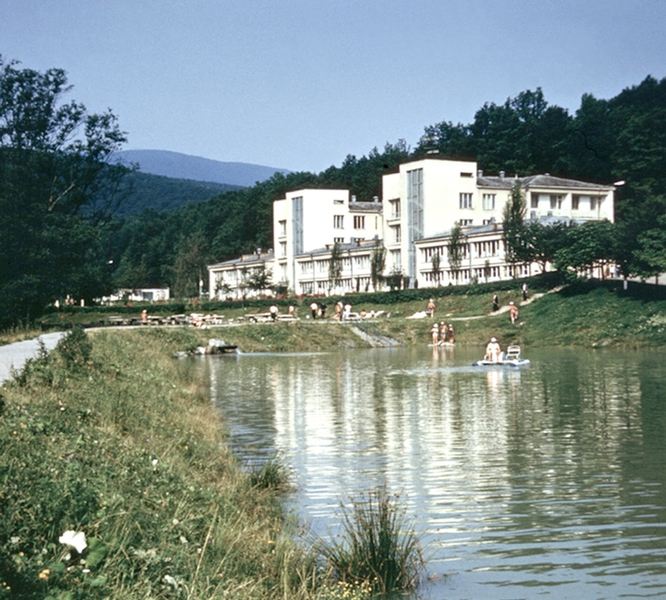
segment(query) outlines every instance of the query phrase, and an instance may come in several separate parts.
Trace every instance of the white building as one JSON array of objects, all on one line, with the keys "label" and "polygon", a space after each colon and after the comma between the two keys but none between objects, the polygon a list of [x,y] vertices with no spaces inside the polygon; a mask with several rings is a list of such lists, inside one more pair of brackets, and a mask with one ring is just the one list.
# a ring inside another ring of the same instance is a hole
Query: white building
[{"label": "white building", "polygon": [[[477,169],[476,161],[429,157],[407,161],[382,177],[382,201],[358,202],[345,189],[302,189],[289,192],[273,204],[274,253],[251,255],[209,266],[211,298],[247,295],[247,277],[256,269],[271,269],[273,282],[296,294],[326,294],[369,290],[372,258],[379,244],[386,253],[384,275],[400,274],[407,278],[410,286],[426,287],[508,279],[514,276],[513,267],[506,263],[502,231],[503,211],[515,184],[519,182],[526,201],[529,219],[579,222],[614,218],[614,187],[543,175],[525,177],[487,176]],[[453,271],[449,263],[448,246],[451,230],[457,222],[461,225],[464,237],[463,260],[459,268]],[[330,279],[332,257],[340,262],[341,271],[336,281]],[[536,266],[520,264],[518,276],[531,275]],[[434,254],[439,254],[440,264],[437,270],[431,261]]]},{"label": "white building", "polygon": [[[429,157],[402,163],[397,171],[384,176],[383,181],[385,247],[388,251],[387,272],[402,272],[409,280],[411,286],[426,287],[512,278],[512,267],[506,264],[502,232],[503,211],[515,184],[520,183],[528,207],[528,218],[535,220],[557,217],[563,220],[579,222],[604,219],[613,220],[614,210],[613,187],[554,177],[547,174],[527,177],[485,176],[474,161],[457,160]],[[451,230],[457,222],[462,226],[465,242],[463,265],[455,273],[449,268],[447,247]],[[432,255],[440,254],[440,273],[433,272]],[[517,275],[529,275],[532,267],[524,264]]]}]

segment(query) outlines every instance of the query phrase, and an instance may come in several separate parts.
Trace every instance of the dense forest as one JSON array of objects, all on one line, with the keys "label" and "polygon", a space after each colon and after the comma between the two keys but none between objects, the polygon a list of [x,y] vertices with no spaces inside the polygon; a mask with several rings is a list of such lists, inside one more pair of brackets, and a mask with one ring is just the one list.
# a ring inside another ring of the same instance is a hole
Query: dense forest
[{"label": "dense forest", "polygon": [[[606,101],[584,94],[576,114],[547,103],[541,90],[521,92],[501,105],[487,103],[477,111],[471,124],[455,124],[445,121],[424,127],[424,134],[412,150],[403,139],[360,157],[349,155],[339,167],[333,166],[322,172],[278,174],[251,187],[224,191],[202,187],[195,194],[187,190],[189,203],[169,211],[183,196],[160,178],[142,176],[109,160],[126,140],[112,112],[92,116],[79,103],[62,101],[69,89],[64,71],[53,68],[44,73],[19,68],[17,62],[4,62],[0,56],[0,328],[31,320],[53,301],[70,295],[88,302],[118,287],[169,286],[177,297],[195,296],[207,265],[272,245],[272,202],[290,190],[305,186],[334,186],[347,188],[362,201],[381,195],[381,175],[408,158],[436,152],[441,156],[475,158],[484,172],[526,175],[547,173],[601,183],[625,182],[617,191],[616,227],[581,229],[578,242],[588,257],[601,252],[622,264],[624,273],[648,276],[666,268],[666,81],[650,77]],[[135,213],[142,201],[152,208]]]}]

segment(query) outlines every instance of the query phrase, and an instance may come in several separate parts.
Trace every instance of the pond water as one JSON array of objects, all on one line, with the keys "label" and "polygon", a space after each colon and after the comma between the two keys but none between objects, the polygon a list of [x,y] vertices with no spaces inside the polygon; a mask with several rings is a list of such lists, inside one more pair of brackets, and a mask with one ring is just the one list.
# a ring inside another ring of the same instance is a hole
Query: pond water
[{"label": "pond water", "polygon": [[474,599],[511,599],[544,597],[549,599],[666,598],[666,353],[569,350],[522,351],[533,363],[520,369],[471,367],[480,350],[407,348],[293,355],[247,355],[213,358],[207,363],[212,396],[229,427],[231,445],[248,465],[280,451],[294,474],[297,490],[291,500],[300,520],[319,536],[337,532],[340,502],[383,485],[399,495],[423,542],[431,580],[419,592],[421,598]]}]

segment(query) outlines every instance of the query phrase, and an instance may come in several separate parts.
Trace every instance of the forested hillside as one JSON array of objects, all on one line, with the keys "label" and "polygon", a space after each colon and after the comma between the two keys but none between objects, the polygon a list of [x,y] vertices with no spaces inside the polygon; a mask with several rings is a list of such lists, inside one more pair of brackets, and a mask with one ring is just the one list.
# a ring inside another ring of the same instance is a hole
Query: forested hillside
[{"label": "forested hillside", "polygon": [[[666,161],[666,79],[658,81],[649,76],[639,85],[628,88],[611,100],[600,100],[586,93],[582,98],[580,107],[573,116],[566,109],[548,104],[541,90],[521,92],[501,105],[486,104],[478,110],[472,123],[455,125],[446,121],[427,126],[416,147],[412,151],[402,139],[395,144],[387,143],[382,151],[375,148],[363,157],[348,156],[339,167],[332,166],[319,174],[304,173],[280,174],[265,182],[242,190],[222,194],[204,203],[167,214],[142,215],[126,221],[119,227],[122,241],[114,249],[119,267],[115,274],[117,283],[124,285],[162,284],[171,286],[178,295],[196,294],[199,278],[205,274],[205,265],[231,258],[259,247],[266,249],[272,246],[272,202],[288,190],[304,186],[338,186],[347,188],[361,200],[371,200],[373,196],[381,196],[381,175],[407,158],[437,151],[440,156],[477,158],[479,167],[489,174],[502,170],[512,175],[547,173],[607,184],[624,180],[617,193],[617,215],[623,226],[616,231],[632,272],[646,272],[660,268],[659,264],[646,265],[646,254],[652,254],[661,242],[660,222],[665,229]],[[642,251],[641,264],[637,264],[636,241],[647,230],[650,243]],[[605,240],[595,239],[595,244],[605,246]],[[579,260],[590,260],[592,250]]]},{"label": "forested hillside", "polygon": [[[445,120],[427,127],[413,151],[403,140],[373,149],[364,157],[348,156],[339,167],[333,166],[320,173],[280,173],[251,187],[219,192],[203,184],[184,192],[193,201],[171,211],[174,187],[192,184],[146,177],[112,162],[126,138],[113,113],[89,114],[81,103],[63,101],[63,94],[70,90],[64,70],[50,69],[44,73],[19,68],[17,63],[0,60],[0,328],[30,322],[49,305],[68,296],[88,302],[120,286],[135,287],[168,285],[177,297],[196,295],[207,265],[272,245],[272,203],[288,190],[306,186],[345,186],[362,201],[381,195],[381,175],[408,158],[438,152],[440,156],[476,158],[483,171],[525,175],[544,172],[604,183],[625,182],[617,190],[617,223],[582,226],[567,234],[563,264],[576,268],[603,259],[620,265],[623,273],[645,277],[666,270],[666,81],[649,78],[606,101],[585,94],[575,114],[548,104],[540,89],[522,92],[500,105],[486,104],[478,110],[472,123],[455,125]],[[532,242],[544,232],[529,230]],[[140,205],[152,207],[134,214]],[[209,193],[216,194],[208,200],[198,202]]]},{"label": "forested hillside", "polygon": [[126,190],[126,195],[115,214],[119,216],[126,216],[142,212],[148,209],[159,211],[176,209],[186,204],[202,202],[229,190],[237,190],[240,186],[210,182],[179,179],[145,173],[138,171],[133,171],[126,176],[123,181],[123,186]]}]

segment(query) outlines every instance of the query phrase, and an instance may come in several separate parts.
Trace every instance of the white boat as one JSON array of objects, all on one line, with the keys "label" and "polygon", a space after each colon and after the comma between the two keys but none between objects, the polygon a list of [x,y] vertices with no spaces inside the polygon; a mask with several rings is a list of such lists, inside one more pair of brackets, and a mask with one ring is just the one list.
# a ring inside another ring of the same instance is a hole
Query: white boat
[{"label": "white boat", "polygon": [[507,353],[502,352],[499,357],[499,361],[493,361],[485,359],[480,360],[473,363],[473,366],[488,366],[492,367],[497,366],[520,367],[525,366],[530,364],[529,359],[522,358],[520,355],[520,346],[516,345],[512,345],[507,348]]}]

